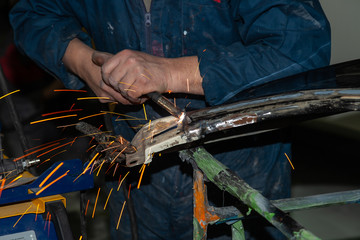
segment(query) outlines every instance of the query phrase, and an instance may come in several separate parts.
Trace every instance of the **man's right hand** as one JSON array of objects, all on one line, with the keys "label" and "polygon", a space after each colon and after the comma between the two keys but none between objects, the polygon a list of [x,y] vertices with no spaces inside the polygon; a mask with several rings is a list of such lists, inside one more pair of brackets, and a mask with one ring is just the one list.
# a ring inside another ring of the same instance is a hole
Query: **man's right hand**
[{"label": "man's right hand", "polygon": [[[62,59],[67,69],[84,80],[87,84],[93,91],[102,103],[111,102],[117,101],[126,104],[130,104],[130,102],[126,99],[118,92],[114,90],[111,86],[109,86],[103,81],[101,73],[101,67],[96,64],[92,61],[92,56],[95,50],[91,48],[78,39],[76,38],[71,40]],[[109,53],[108,56],[112,56]],[[106,55],[103,56],[106,58]]]}]

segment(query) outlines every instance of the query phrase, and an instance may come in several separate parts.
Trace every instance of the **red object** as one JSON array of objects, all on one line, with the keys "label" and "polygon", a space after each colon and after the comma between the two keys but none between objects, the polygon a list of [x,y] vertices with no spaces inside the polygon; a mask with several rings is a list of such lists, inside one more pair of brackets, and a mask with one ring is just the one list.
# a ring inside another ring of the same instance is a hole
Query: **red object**
[{"label": "red object", "polygon": [[2,68],[4,74],[8,81],[15,85],[19,85],[28,84],[32,82],[44,79],[48,74],[40,68],[33,62],[28,58],[21,54],[17,49],[14,44],[10,44],[6,50],[5,54],[0,59],[0,64]]}]

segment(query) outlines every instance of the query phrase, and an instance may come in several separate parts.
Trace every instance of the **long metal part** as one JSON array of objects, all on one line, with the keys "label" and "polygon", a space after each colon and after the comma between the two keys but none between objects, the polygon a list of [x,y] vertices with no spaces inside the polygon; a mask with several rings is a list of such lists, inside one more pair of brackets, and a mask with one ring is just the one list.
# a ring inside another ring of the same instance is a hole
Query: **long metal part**
[{"label": "long metal part", "polygon": [[188,112],[187,115],[192,121],[187,124],[179,123],[177,118],[173,117],[162,118],[151,122],[143,127],[136,135],[131,143],[139,150],[136,153],[127,155],[127,166],[133,166],[151,162],[154,153],[165,151],[177,151],[202,144],[212,141],[219,141],[231,137],[240,137],[287,126],[302,121],[349,111],[355,111],[360,109],[360,89],[352,89],[331,89],[309,90],[292,93],[260,98],[247,101],[243,101],[231,104]]},{"label": "long metal part", "polygon": [[[302,197],[290,198],[274,200],[269,200],[273,205],[285,212],[292,212],[311,209],[337,205],[354,204],[360,204],[360,190],[351,190],[349,191],[345,191],[315,195]],[[219,219],[210,224],[219,223],[230,221],[228,220],[233,221],[237,219],[241,219],[245,217],[237,208],[233,206],[221,207],[207,206],[209,212],[213,215],[219,216]]]}]

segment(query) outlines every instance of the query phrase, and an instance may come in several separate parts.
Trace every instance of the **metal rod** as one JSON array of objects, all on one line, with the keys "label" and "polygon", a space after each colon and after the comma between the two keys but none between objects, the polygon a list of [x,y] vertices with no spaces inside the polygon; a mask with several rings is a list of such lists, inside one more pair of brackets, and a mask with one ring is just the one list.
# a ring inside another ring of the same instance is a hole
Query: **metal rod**
[{"label": "metal rod", "polygon": [[169,113],[174,116],[178,118],[180,118],[183,113],[183,112],[170,101],[168,99],[158,92],[152,92],[147,94],[148,97],[157,104],[164,109]]},{"label": "metal rod", "polygon": [[[27,148],[28,150],[29,146],[28,141],[25,135],[23,127],[21,123],[20,118],[16,110],[16,108],[11,95],[9,96],[8,96],[4,99],[7,103],[9,108],[10,116],[11,118],[17,133],[18,133],[20,140],[20,142],[22,149],[23,154]],[[9,92],[6,79],[2,69],[0,66],[0,86],[3,93],[4,94],[10,93]]]}]

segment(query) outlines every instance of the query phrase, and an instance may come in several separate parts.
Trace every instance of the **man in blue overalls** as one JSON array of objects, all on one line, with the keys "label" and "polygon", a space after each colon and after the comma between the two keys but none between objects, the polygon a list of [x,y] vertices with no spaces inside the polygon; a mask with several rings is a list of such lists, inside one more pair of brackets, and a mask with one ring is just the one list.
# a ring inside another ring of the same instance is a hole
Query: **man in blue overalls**
[{"label": "man in blue overalls", "polygon": [[[195,109],[235,101],[242,91],[273,80],[329,64],[330,54],[330,31],[329,24],[317,0],[155,0],[151,2],[144,0],[20,0],[9,15],[15,34],[15,42],[20,49],[37,63],[62,81],[69,88],[78,89],[87,84],[97,96],[121,103],[116,111],[142,119],[144,110],[139,103],[145,103],[149,120],[164,116],[164,112],[147,101],[146,94],[155,91],[162,93],[170,91],[176,95],[176,103],[180,108]],[[188,166],[175,158],[156,160],[146,171],[147,179],[138,190],[131,192],[137,218],[139,237],[143,239],[192,239],[192,179],[187,170]],[[289,197],[290,193],[290,167],[283,156],[290,151],[290,145],[277,136],[268,141],[261,136],[251,137],[246,144],[234,141],[230,144],[211,147],[213,155],[253,186],[269,199]],[[122,239],[131,239],[129,221],[125,213],[117,232],[115,228],[124,198],[120,192],[115,192],[110,202],[112,230],[112,237]],[[129,140],[134,136],[136,127],[145,122],[139,121],[114,121],[115,131]],[[102,68],[94,63],[93,58],[102,60]],[[258,225],[253,236],[263,228]],[[217,232],[218,239],[228,239]],[[249,238],[252,231],[249,226],[247,233]],[[112,187],[117,187],[116,181]]]}]

